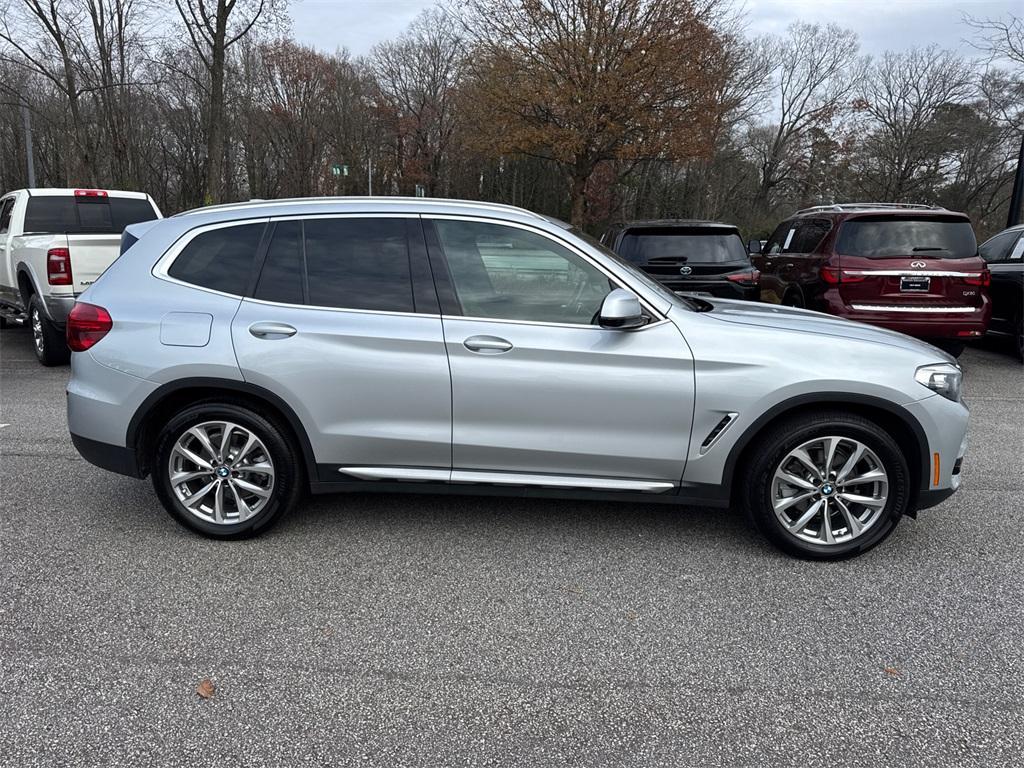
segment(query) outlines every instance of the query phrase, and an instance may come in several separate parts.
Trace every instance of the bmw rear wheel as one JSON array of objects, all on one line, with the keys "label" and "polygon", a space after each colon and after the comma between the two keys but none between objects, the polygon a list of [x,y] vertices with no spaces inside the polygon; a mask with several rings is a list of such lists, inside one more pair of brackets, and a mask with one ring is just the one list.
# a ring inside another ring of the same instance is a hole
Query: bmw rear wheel
[{"label": "bmw rear wheel", "polygon": [[154,486],[165,508],[179,522],[207,536],[218,538],[241,538],[258,534],[268,528],[297,503],[301,473],[298,456],[285,431],[273,422],[239,404],[225,403],[197,403],[169,421],[160,434],[152,472]]},{"label": "bmw rear wheel", "polygon": [[745,493],[747,510],[757,527],[776,545],[793,555],[815,559],[836,559],[863,552],[884,540],[893,530],[908,507],[910,475],[905,458],[895,440],[877,425],[857,415],[838,412],[797,417],[778,426],[754,454],[751,480]]}]

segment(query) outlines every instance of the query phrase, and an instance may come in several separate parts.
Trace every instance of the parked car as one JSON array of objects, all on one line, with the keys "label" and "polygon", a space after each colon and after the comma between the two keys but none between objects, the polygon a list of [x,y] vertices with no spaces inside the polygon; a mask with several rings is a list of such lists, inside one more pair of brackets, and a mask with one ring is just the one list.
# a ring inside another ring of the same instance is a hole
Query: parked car
[{"label": "parked car", "polygon": [[160,217],[159,209],[148,195],[136,192],[90,189],[22,189],[0,196],[0,321],[28,322],[32,329],[35,353],[41,363],[48,366],[66,363],[70,354],[64,339],[65,319],[76,299],[118,257],[121,234],[127,225]]},{"label": "parked car", "polygon": [[979,253],[987,263],[991,274],[990,296],[992,303],[992,316],[989,332],[1013,337],[1018,355],[1024,360],[1024,225],[1018,225],[995,235],[980,246]]},{"label": "parked car", "polygon": [[299,501],[303,487],[319,492],[370,490],[560,496],[743,507],[769,539],[789,552],[812,558],[839,557],[866,550],[886,537],[901,518],[949,497],[959,486],[968,412],[960,400],[961,371],[946,354],[906,336],[797,309],[676,295],[606,248],[560,222],[508,206],[416,198],[326,198],[241,204],[207,208],[126,229],[134,243],[80,299],[68,318],[68,340],[74,352],[67,401],[70,433],[81,456],[100,467],[136,477],[151,475],[156,494],[176,520],[210,537],[235,538],[262,533]]},{"label": "parked car", "polygon": [[602,238],[602,243],[673,291],[704,293],[725,298],[757,300],[759,274],[753,267],[737,227],[728,224],[699,220],[631,221],[608,231]]},{"label": "parked car", "polygon": [[959,356],[964,340],[985,335],[992,310],[988,295],[990,274],[979,254],[969,217],[934,206],[869,203],[815,206],[800,211],[779,225],[753,263],[761,272],[761,299],[766,302],[808,308],[884,327],[928,340]]}]

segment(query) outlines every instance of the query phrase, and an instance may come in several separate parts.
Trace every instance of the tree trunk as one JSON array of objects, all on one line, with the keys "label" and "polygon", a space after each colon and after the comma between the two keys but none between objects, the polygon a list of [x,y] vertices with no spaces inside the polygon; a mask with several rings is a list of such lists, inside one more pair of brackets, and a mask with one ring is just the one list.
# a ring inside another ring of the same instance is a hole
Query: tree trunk
[{"label": "tree trunk", "polygon": [[224,90],[227,24],[229,11],[225,0],[218,0],[217,11],[210,63],[210,102],[209,119],[207,135],[206,202],[211,205],[223,202],[223,188],[225,136],[224,129]]},{"label": "tree trunk", "polygon": [[571,214],[570,222],[574,227],[583,230],[586,219],[586,187],[593,170],[591,165],[578,161],[571,167],[570,182]]}]

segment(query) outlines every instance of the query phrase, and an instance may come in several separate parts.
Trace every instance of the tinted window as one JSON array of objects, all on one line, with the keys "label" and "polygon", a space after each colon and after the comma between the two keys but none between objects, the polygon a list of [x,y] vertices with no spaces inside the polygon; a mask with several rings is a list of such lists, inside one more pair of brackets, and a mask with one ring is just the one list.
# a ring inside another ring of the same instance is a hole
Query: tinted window
[{"label": "tinted window", "polygon": [[781,253],[789,233],[793,228],[793,222],[786,221],[779,225],[768,240],[763,251],[765,254],[772,254]]},{"label": "tinted window", "polygon": [[14,199],[12,198],[0,203],[0,233],[5,233],[9,231],[14,203]]},{"label": "tinted window", "polygon": [[805,254],[814,252],[831,228],[830,222],[826,219],[806,219],[797,222],[795,232],[788,246],[783,248],[783,253],[792,253]]},{"label": "tinted window", "polygon": [[30,197],[27,204],[24,231],[81,234],[95,233],[100,234],[114,233],[119,234],[130,224],[156,219],[156,213],[148,200],[128,198],[78,198],[71,196],[37,196]]},{"label": "tinted window", "polygon": [[603,273],[568,249],[539,234],[517,228],[488,223],[439,220],[435,223],[459,301],[466,315],[487,318],[580,324],[591,324],[598,313],[604,298],[615,285]]},{"label": "tinted window", "polygon": [[414,307],[408,248],[404,220],[380,218],[345,219],[308,219],[304,222],[305,236],[305,254],[308,279],[309,304],[317,306],[388,311],[413,312]]},{"label": "tinted window", "polygon": [[1020,233],[1016,231],[1011,232],[1004,232],[993,237],[979,247],[979,255],[988,262],[996,262],[1006,260],[1013,244]]},{"label": "tinted window", "polygon": [[265,224],[259,223],[220,228],[202,233],[193,238],[177,257],[168,271],[169,275],[181,281],[235,295],[244,295],[248,289],[253,259],[259,245]]},{"label": "tinted window", "polygon": [[875,218],[867,217],[847,220],[841,226],[836,250],[842,255],[877,258],[919,255],[930,258],[968,258],[977,255],[977,246],[973,230],[969,222],[960,218],[922,217],[893,217]]},{"label": "tinted window", "polygon": [[297,221],[284,221],[276,224],[255,293],[255,298],[280,303],[303,304],[302,224]]},{"label": "tinted window", "polygon": [[739,235],[733,231],[713,228],[660,228],[630,229],[622,238],[619,247],[620,256],[634,263],[645,264],[651,259],[684,257],[691,262],[710,263],[745,262],[748,257]]}]

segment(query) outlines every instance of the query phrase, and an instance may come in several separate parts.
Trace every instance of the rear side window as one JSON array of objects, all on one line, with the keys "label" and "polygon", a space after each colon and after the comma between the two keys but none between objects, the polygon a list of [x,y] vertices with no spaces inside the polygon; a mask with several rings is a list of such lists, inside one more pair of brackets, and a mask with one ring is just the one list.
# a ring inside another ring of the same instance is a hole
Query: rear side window
[{"label": "rear side window", "polygon": [[83,234],[120,234],[127,225],[157,218],[156,211],[147,199],[112,197],[36,196],[29,197],[26,210],[24,232]]},{"label": "rear side window", "polygon": [[187,283],[239,296],[244,295],[248,289],[252,265],[265,225],[260,223],[219,228],[201,233],[189,242],[176,258],[167,272],[170,276]]},{"label": "rear side window", "polygon": [[304,303],[302,244],[302,224],[298,221],[283,221],[277,223],[272,236],[254,297],[261,300],[279,303],[300,304]]},{"label": "rear side window", "polygon": [[713,263],[746,262],[748,256],[741,239],[734,230],[708,227],[659,227],[629,229],[622,238],[617,252],[632,263],[645,264],[653,259],[668,258],[676,259],[685,258],[690,262]]},{"label": "rear side window", "polygon": [[931,258],[967,258],[975,256],[978,250],[974,233],[969,221],[953,217],[938,217],[887,216],[883,217],[863,217],[847,220],[841,225],[836,250],[842,255],[876,258],[911,256],[919,256]]},{"label": "rear side window", "polygon": [[414,312],[413,292],[405,220],[382,218],[339,218],[335,219],[306,219],[303,224],[309,305],[324,307],[404,312]]}]

